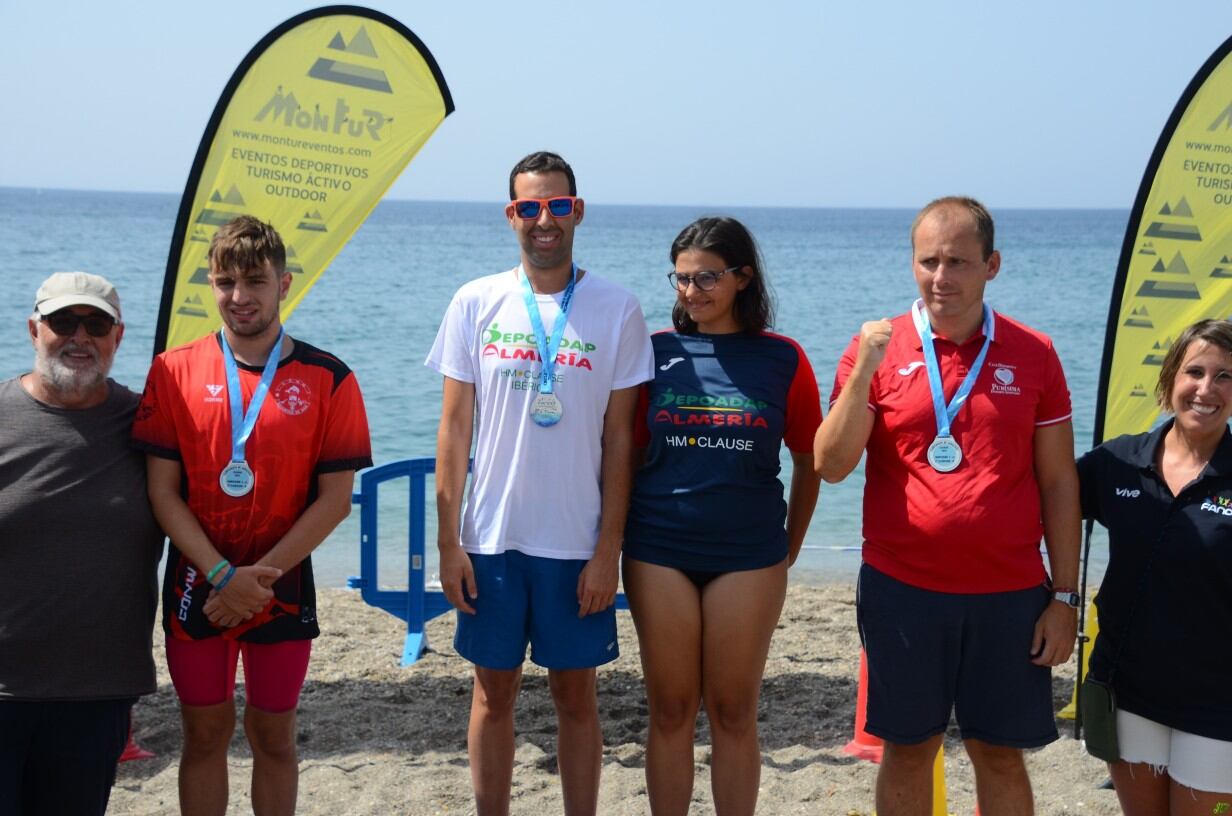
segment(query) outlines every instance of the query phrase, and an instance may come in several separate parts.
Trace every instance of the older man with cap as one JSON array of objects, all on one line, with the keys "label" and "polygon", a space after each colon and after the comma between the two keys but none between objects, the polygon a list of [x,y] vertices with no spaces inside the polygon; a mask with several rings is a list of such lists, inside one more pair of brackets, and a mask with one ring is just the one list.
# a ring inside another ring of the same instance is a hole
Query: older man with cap
[{"label": "older man with cap", "polygon": [[104,814],[126,736],[130,710],[137,697],[156,690],[151,641],[156,599],[156,572],[163,536],[147,503],[144,456],[129,447],[129,432],[140,397],[106,376],[124,333],[118,293],[106,279],[79,271],[53,274],[39,289],[28,326],[35,352],[34,371],[0,383],[0,591],[0,814]]}]

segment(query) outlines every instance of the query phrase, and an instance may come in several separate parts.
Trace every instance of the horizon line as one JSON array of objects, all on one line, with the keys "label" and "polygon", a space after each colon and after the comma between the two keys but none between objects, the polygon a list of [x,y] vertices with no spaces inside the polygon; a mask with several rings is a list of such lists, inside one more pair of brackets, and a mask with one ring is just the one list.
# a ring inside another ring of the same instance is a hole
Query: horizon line
[{"label": "horizon line", "polygon": [[[858,206],[812,205],[721,204],[675,203],[641,203],[617,201],[603,201],[602,206],[676,209],[721,208],[769,210],[828,210],[841,211],[862,210],[918,212],[919,207],[915,205],[866,205]],[[182,197],[182,193],[164,191],[95,189],[47,186],[43,187],[0,185],[0,191],[20,191],[40,194],[44,192]],[[997,211],[1040,211],[1129,212],[1132,207],[1046,205],[1042,206],[995,206],[991,208]],[[504,199],[477,200],[451,199],[382,197],[377,203],[390,202],[417,204],[447,204],[488,205],[505,203]]]}]

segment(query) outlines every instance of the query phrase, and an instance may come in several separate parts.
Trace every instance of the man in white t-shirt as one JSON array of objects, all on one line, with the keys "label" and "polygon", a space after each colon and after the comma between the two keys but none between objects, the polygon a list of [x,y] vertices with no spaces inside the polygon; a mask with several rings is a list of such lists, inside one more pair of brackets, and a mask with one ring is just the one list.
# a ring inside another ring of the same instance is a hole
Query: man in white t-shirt
[{"label": "man in white t-shirt", "polygon": [[[426,364],[444,376],[442,415],[438,433],[436,474],[441,582],[448,600],[459,610],[455,649],[476,666],[467,746],[479,815],[508,813],[514,753],[513,711],[528,643],[534,663],[546,668],[558,720],[558,761],[566,815],[596,813],[602,746],[595,687],[595,667],[618,657],[614,606],[621,546],[632,473],[632,429],[639,385],[652,378],[653,355],[641,308],[632,293],[577,267],[572,260],[573,233],[585,214],[571,167],[555,153],[539,152],[526,157],[512,169],[506,216],[520,243],[521,264],[515,269],[469,282],[456,293],[447,310]],[[464,513],[462,498],[475,423],[474,475]]]}]

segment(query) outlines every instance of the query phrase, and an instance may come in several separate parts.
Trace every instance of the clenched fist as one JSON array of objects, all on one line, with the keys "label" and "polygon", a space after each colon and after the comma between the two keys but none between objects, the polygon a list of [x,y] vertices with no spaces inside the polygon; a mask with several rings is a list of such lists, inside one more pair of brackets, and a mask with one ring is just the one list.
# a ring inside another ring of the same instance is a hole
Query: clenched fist
[{"label": "clenched fist", "polygon": [[859,338],[859,347],[855,367],[857,371],[871,375],[881,363],[885,356],[887,347],[892,333],[892,326],[890,320],[884,319],[864,323],[861,328]]}]

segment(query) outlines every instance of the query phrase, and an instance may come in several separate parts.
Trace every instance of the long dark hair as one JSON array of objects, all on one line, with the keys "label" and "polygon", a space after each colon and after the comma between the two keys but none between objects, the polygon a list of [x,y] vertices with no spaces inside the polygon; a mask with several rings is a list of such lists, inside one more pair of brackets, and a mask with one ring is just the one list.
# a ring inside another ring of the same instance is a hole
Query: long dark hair
[{"label": "long dark hair", "polygon": [[[763,261],[755,240],[746,227],[737,220],[727,217],[702,217],[685,227],[672,243],[670,257],[673,265],[681,253],[690,250],[708,251],[722,258],[726,267],[740,267],[741,271],[736,273],[749,278],[749,284],[737,292],[734,307],[735,317],[744,333],[757,334],[771,327],[774,319],[773,297],[765,278]],[[696,334],[698,325],[689,316],[679,299],[673,307],[672,318],[675,329],[682,334]]]}]

